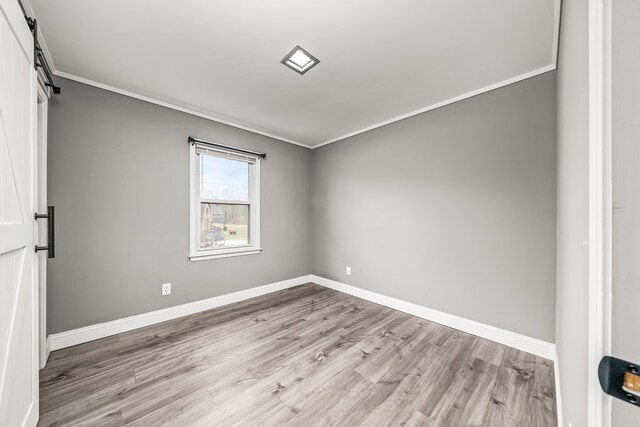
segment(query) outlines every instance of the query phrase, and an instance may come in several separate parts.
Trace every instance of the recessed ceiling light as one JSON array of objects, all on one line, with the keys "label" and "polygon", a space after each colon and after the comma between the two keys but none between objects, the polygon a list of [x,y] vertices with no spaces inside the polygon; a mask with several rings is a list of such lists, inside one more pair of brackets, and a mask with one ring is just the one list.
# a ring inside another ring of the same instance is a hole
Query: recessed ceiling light
[{"label": "recessed ceiling light", "polygon": [[281,63],[301,74],[305,73],[319,63],[320,61],[300,46],[297,46],[289,52],[281,61]]}]

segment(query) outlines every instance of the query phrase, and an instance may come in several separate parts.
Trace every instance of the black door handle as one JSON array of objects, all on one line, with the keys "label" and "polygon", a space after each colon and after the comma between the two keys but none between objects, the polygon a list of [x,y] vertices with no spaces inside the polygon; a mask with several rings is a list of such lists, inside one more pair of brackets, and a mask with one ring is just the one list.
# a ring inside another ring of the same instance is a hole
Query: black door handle
[{"label": "black door handle", "polygon": [[637,391],[637,377],[640,376],[640,365],[613,357],[609,356],[605,356],[599,364],[598,373],[600,384],[605,393],[617,398],[623,400],[636,406],[640,406],[640,397]]},{"label": "black door handle", "polygon": [[47,214],[35,213],[34,220],[43,219],[48,219],[48,225],[47,229],[48,231],[47,246],[41,246],[35,245],[35,251],[38,252],[44,250],[48,251],[48,258],[55,258],[55,225],[54,210],[54,206],[48,206]]}]

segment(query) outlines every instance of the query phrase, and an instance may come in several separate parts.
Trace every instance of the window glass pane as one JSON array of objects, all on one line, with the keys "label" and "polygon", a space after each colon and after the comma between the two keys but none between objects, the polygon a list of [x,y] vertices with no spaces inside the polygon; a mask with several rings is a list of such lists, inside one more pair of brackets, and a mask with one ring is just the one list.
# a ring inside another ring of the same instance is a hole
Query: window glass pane
[{"label": "window glass pane", "polygon": [[200,168],[200,198],[210,200],[243,201],[249,201],[249,164],[245,162],[223,158],[214,156],[199,154]]},{"label": "window glass pane", "polygon": [[201,202],[200,243],[200,249],[208,249],[226,247],[230,247],[249,244],[249,205],[229,204],[209,203]]}]

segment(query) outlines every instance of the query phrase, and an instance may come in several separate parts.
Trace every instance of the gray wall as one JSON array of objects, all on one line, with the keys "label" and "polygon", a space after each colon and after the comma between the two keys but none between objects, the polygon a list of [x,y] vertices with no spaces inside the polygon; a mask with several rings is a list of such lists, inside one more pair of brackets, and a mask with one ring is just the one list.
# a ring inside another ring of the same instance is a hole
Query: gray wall
[{"label": "gray wall", "polygon": [[[636,0],[613,0],[612,56],[612,91],[613,181],[613,272],[612,355],[640,364],[640,344],[637,328],[640,323],[640,313],[637,305],[640,300],[640,209],[640,45],[640,25],[640,3]],[[620,400],[614,399],[612,411],[612,427],[638,426],[639,409]]]},{"label": "gray wall", "polygon": [[[48,301],[48,333],[54,333],[240,290],[307,274],[311,271],[310,248],[310,214],[309,203],[311,151],[306,149],[67,80],[58,77],[63,93],[51,99],[49,123],[49,202],[56,206],[57,255],[49,262]],[[189,151],[186,139],[190,135],[269,153],[262,169],[262,254],[197,262],[188,262],[189,238]],[[173,295],[161,297],[161,283],[173,283]]]},{"label": "gray wall", "polygon": [[[48,325],[50,334],[312,273],[547,341],[554,342],[555,288],[556,142],[556,75],[550,73],[439,109],[312,151],[60,78],[63,94],[52,99],[50,110],[49,200],[57,207],[57,258],[49,262]],[[269,152],[262,171],[262,254],[201,262],[188,262],[189,223],[187,138],[189,134],[234,145]],[[173,282],[173,295],[161,297],[160,284]],[[353,276],[344,275],[347,264],[353,269]]]},{"label": "gray wall", "polygon": [[[313,273],[362,288],[547,341],[554,341],[556,258],[556,74],[550,73],[417,116],[314,150],[312,179]],[[345,276],[345,266],[352,267],[352,276]]]},{"label": "gray wall", "polygon": [[558,181],[557,314],[556,337],[563,405],[564,425],[571,423],[575,427],[587,425],[587,418],[588,326],[588,247],[582,243],[588,240],[588,2],[583,0],[563,0],[558,71]]}]

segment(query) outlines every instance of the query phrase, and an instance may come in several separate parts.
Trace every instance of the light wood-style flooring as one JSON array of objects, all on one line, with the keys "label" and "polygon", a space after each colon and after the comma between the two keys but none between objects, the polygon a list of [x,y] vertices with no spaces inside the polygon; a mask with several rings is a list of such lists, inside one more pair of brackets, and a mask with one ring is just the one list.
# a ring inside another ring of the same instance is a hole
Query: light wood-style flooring
[{"label": "light wood-style flooring", "polygon": [[41,372],[40,425],[103,426],[135,425],[140,426],[357,426],[557,426],[553,370],[551,361],[313,284],[309,284],[54,352]]}]

